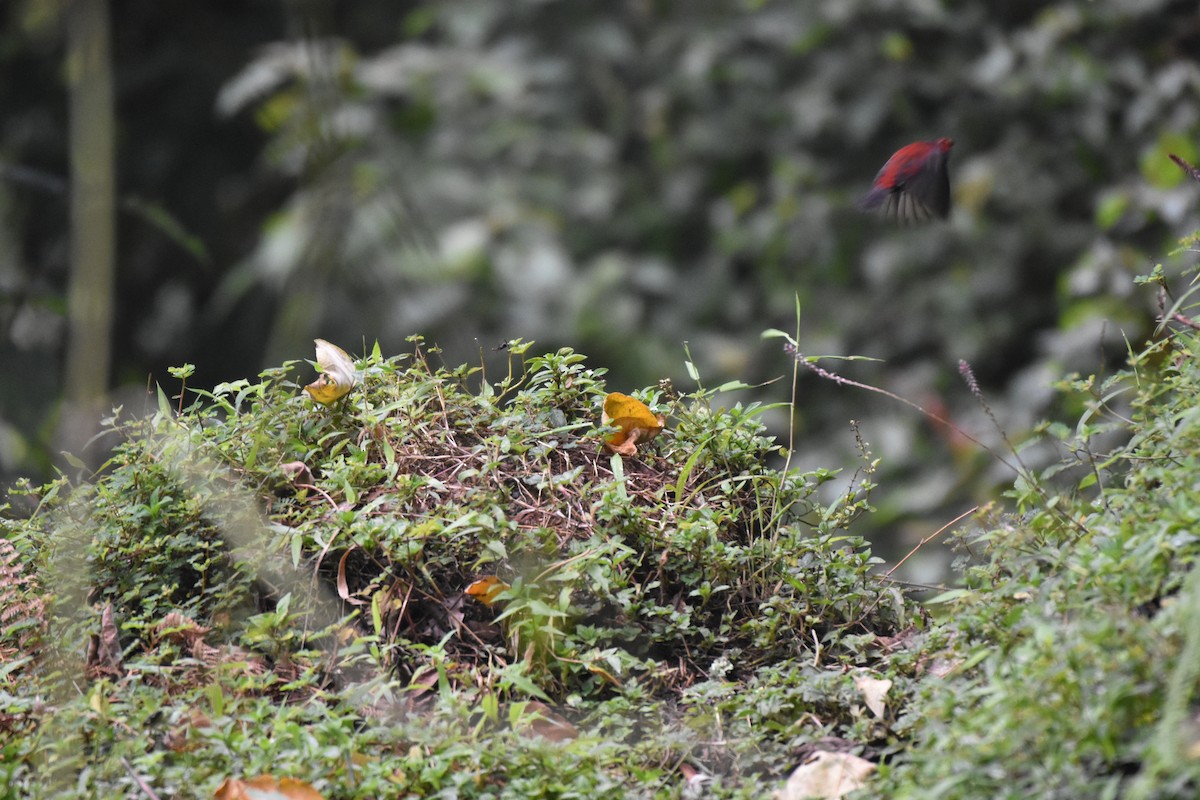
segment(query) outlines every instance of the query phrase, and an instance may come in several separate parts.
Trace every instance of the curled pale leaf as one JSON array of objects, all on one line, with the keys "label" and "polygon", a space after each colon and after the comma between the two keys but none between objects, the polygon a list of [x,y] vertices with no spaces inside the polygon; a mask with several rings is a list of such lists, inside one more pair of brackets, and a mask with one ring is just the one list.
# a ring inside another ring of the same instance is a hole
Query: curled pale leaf
[{"label": "curled pale leaf", "polygon": [[315,339],[317,365],[321,373],[315,381],[305,386],[305,391],[318,403],[329,405],[346,395],[355,386],[356,380],[353,362],[348,354],[339,347],[323,339]]},{"label": "curled pale leaf", "polygon": [[281,465],[281,470],[294,485],[313,483],[313,476],[311,471],[303,461],[293,461]]},{"label": "curled pale leaf", "polygon": [[486,576],[473,582],[465,588],[465,593],[486,605],[491,606],[501,592],[511,587],[496,576]]},{"label": "curled pale leaf", "polygon": [[624,394],[615,392],[606,395],[602,412],[602,424],[616,426],[619,430],[605,437],[605,445],[610,451],[627,456],[636,455],[636,445],[653,439],[665,426],[665,417],[660,414],[654,414],[645,403]]},{"label": "curled pale leaf", "polygon": [[878,679],[865,675],[859,675],[854,678],[855,685],[862,694],[866,705],[876,718],[884,719],[886,711],[886,696],[892,685],[892,681],[887,679]]},{"label": "curled pale leaf", "polygon": [[775,800],[811,800],[815,798],[834,800],[865,786],[868,778],[875,768],[873,763],[852,754],[818,751],[805,763],[795,769],[782,789],[775,792]]}]

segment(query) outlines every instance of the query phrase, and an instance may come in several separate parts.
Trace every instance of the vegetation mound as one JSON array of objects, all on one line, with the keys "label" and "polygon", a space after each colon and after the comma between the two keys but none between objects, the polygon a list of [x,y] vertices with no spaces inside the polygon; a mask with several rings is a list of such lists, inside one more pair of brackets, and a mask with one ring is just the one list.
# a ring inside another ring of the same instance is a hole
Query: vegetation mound
[{"label": "vegetation mound", "polygon": [[[59,598],[54,638],[12,672],[22,676],[6,717],[10,780],[69,789],[83,770],[88,793],[132,792],[138,774],[169,796],[208,796],[226,776],[265,773],[303,778],[331,796],[653,794],[710,781],[723,792],[758,792],[768,776],[784,776],[817,741],[860,742],[876,758],[885,750],[888,726],[865,706],[859,684],[916,618],[900,591],[870,573],[875,559],[845,528],[868,507],[869,461],[832,504],[817,498],[832,470],[803,474],[770,466],[784,454],[758,423],[759,406],[714,409],[712,389],[680,394],[668,385],[637,394],[670,420],[662,436],[624,456],[610,452],[601,418],[603,374],[570,350],[526,359],[527,344],[512,346],[510,374],[491,381],[479,369],[434,367],[419,340],[410,355],[362,359],[357,390],[327,408],[298,393],[294,364],[198,394],[190,408],[176,409],[161,391],[158,412],[139,422],[113,422],[126,441],[94,481],[27,490],[40,504],[28,522],[5,524],[9,538],[33,558]],[[35,708],[53,690],[58,713],[46,719]],[[89,677],[85,699],[60,682]],[[84,660],[74,642],[93,642]]]}]

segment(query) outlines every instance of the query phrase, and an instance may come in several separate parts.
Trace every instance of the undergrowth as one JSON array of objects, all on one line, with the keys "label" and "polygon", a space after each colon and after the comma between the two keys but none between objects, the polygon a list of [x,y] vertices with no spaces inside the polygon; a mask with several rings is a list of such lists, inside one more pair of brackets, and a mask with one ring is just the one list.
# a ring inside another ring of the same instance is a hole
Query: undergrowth
[{"label": "undergrowth", "polygon": [[[767,463],[781,448],[763,432],[758,405],[713,408],[714,391],[656,387],[635,394],[669,418],[666,432],[631,458],[603,448],[603,374],[570,350],[528,357],[528,344],[513,343],[509,374],[490,380],[477,368],[446,368],[416,339],[411,353],[387,359],[377,349],[360,362],[360,388],[330,408],[315,405],[298,390],[296,363],[202,392],[183,410],[160,391],[157,411],[143,420],[110,420],[125,442],[94,478],[26,488],[13,499],[37,507],[28,519],[3,522],[5,535],[54,591],[51,644],[9,670],[1,727],[8,792],[34,796],[92,796],[136,791],[139,779],[166,797],[207,797],[225,776],[269,772],[307,780],[330,796],[669,796],[703,781],[716,796],[758,796],[763,781],[783,775],[812,742],[843,737],[877,753],[892,745],[886,724],[865,711],[854,675],[888,667],[877,642],[918,624],[912,604],[870,572],[878,559],[845,529],[867,508],[873,464],[867,461],[832,505],[817,496],[836,471],[779,471]],[[489,606],[464,592],[473,582],[495,577],[504,588]]]},{"label": "undergrowth", "polygon": [[[1080,420],[1041,426],[1040,441],[1056,443],[1062,459],[1036,471],[1018,448],[996,455],[1018,473],[1009,493],[952,534],[962,582],[917,605],[876,569],[879,562],[847,529],[869,506],[874,463],[869,454],[833,502],[821,499],[838,472],[769,468],[782,447],[765,434],[757,405],[714,408],[716,390],[660,386],[633,393],[669,419],[665,432],[630,457],[608,453],[600,415],[605,376],[570,349],[535,357],[516,341],[506,376],[441,366],[420,340],[403,356],[362,358],[359,388],[330,408],[315,406],[299,391],[296,363],[203,392],[183,409],[160,392],[156,412],[141,420],[110,420],[125,442],[95,477],[20,488],[1,522],[0,590],[9,612],[0,615],[0,774],[5,796],[209,796],[226,776],[268,773],[306,780],[330,797],[762,797],[816,752],[853,753],[876,765],[859,798],[1186,798],[1200,789],[1200,579],[1193,567],[1200,549],[1200,379],[1188,295],[1161,314],[1169,327],[1109,379],[1075,376],[1059,387]],[[873,387],[841,379],[788,341],[794,360],[854,390]],[[986,402],[964,367],[969,391]]]},{"label": "undergrowth", "polygon": [[1192,798],[1200,791],[1200,729],[1196,694],[1200,669],[1200,588],[1193,566],[1200,552],[1200,497],[1195,476],[1200,473],[1200,373],[1196,365],[1197,335],[1193,328],[1163,329],[1159,338],[1130,356],[1127,369],[1107,379],[1077,376],[1061,384],[1063,395],[1080,399],[1083,410],[1077,425],[1046,424],[1041,434],[1060,445],[1062,460],[1038,474],[1023,469],[1007,497],[1014,512],[982,514],[976,529],[959,533],[963,587],[942,594],[930,607],[938,617],[930,632],[949,644],[938,656],[947,667],[944,679],[924,681],[907,710],[913,739],[903,755],[884,767],[870,794],[901,798]]}]

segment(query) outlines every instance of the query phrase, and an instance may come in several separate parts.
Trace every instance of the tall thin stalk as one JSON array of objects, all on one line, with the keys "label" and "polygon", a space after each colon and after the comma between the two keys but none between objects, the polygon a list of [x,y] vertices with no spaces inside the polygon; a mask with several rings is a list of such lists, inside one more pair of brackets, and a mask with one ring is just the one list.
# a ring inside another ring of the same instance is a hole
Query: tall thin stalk
[{"label": "tall thin stalk", "polygon": [[107,389],[111,355],[111,334],[114,312],[115,258],[115,128],[108,0],[71,0],[66,7],[67,54],[65,71],[69,93],[69,137],[71,180],[70,207],[70,275],[67,293],[69,329],[65,362],[64,392],[67,404],[59,435],[60,442],[71,450],[80,446],[94,428],[100,401]]}]

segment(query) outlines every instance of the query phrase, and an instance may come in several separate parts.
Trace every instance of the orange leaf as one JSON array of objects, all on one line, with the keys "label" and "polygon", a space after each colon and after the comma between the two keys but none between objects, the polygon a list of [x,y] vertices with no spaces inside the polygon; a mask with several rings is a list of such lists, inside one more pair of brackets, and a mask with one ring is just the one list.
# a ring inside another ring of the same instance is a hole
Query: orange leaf
[{"label": "orange leaf", "polygon": [[214,800],[324,800],[323,796],[310,785],[305,782],[286,777],[278,780],[271,775],[263,775],[244,781],[234,778],[227,778],[214,793]]},{"label": "orange leaf", "polygon": [[614,392],[607,395],[604,402],[601,421],[604,426],[616,426],[619,430],[605,437],[605,444],[608,449],[622,455],[631,456],[636,454],[636,445],[640,442],[647,442],[657,436],[665,424],[665,417],[660,414],[654,414],[643,402],[624,394]]},{"label": "orange leaf", "polygon": [[471,583],[465,590],[466,594],[473,597],[488,606],[493,604],[498,594],[511,587],[496,576],[486,576]]}]

